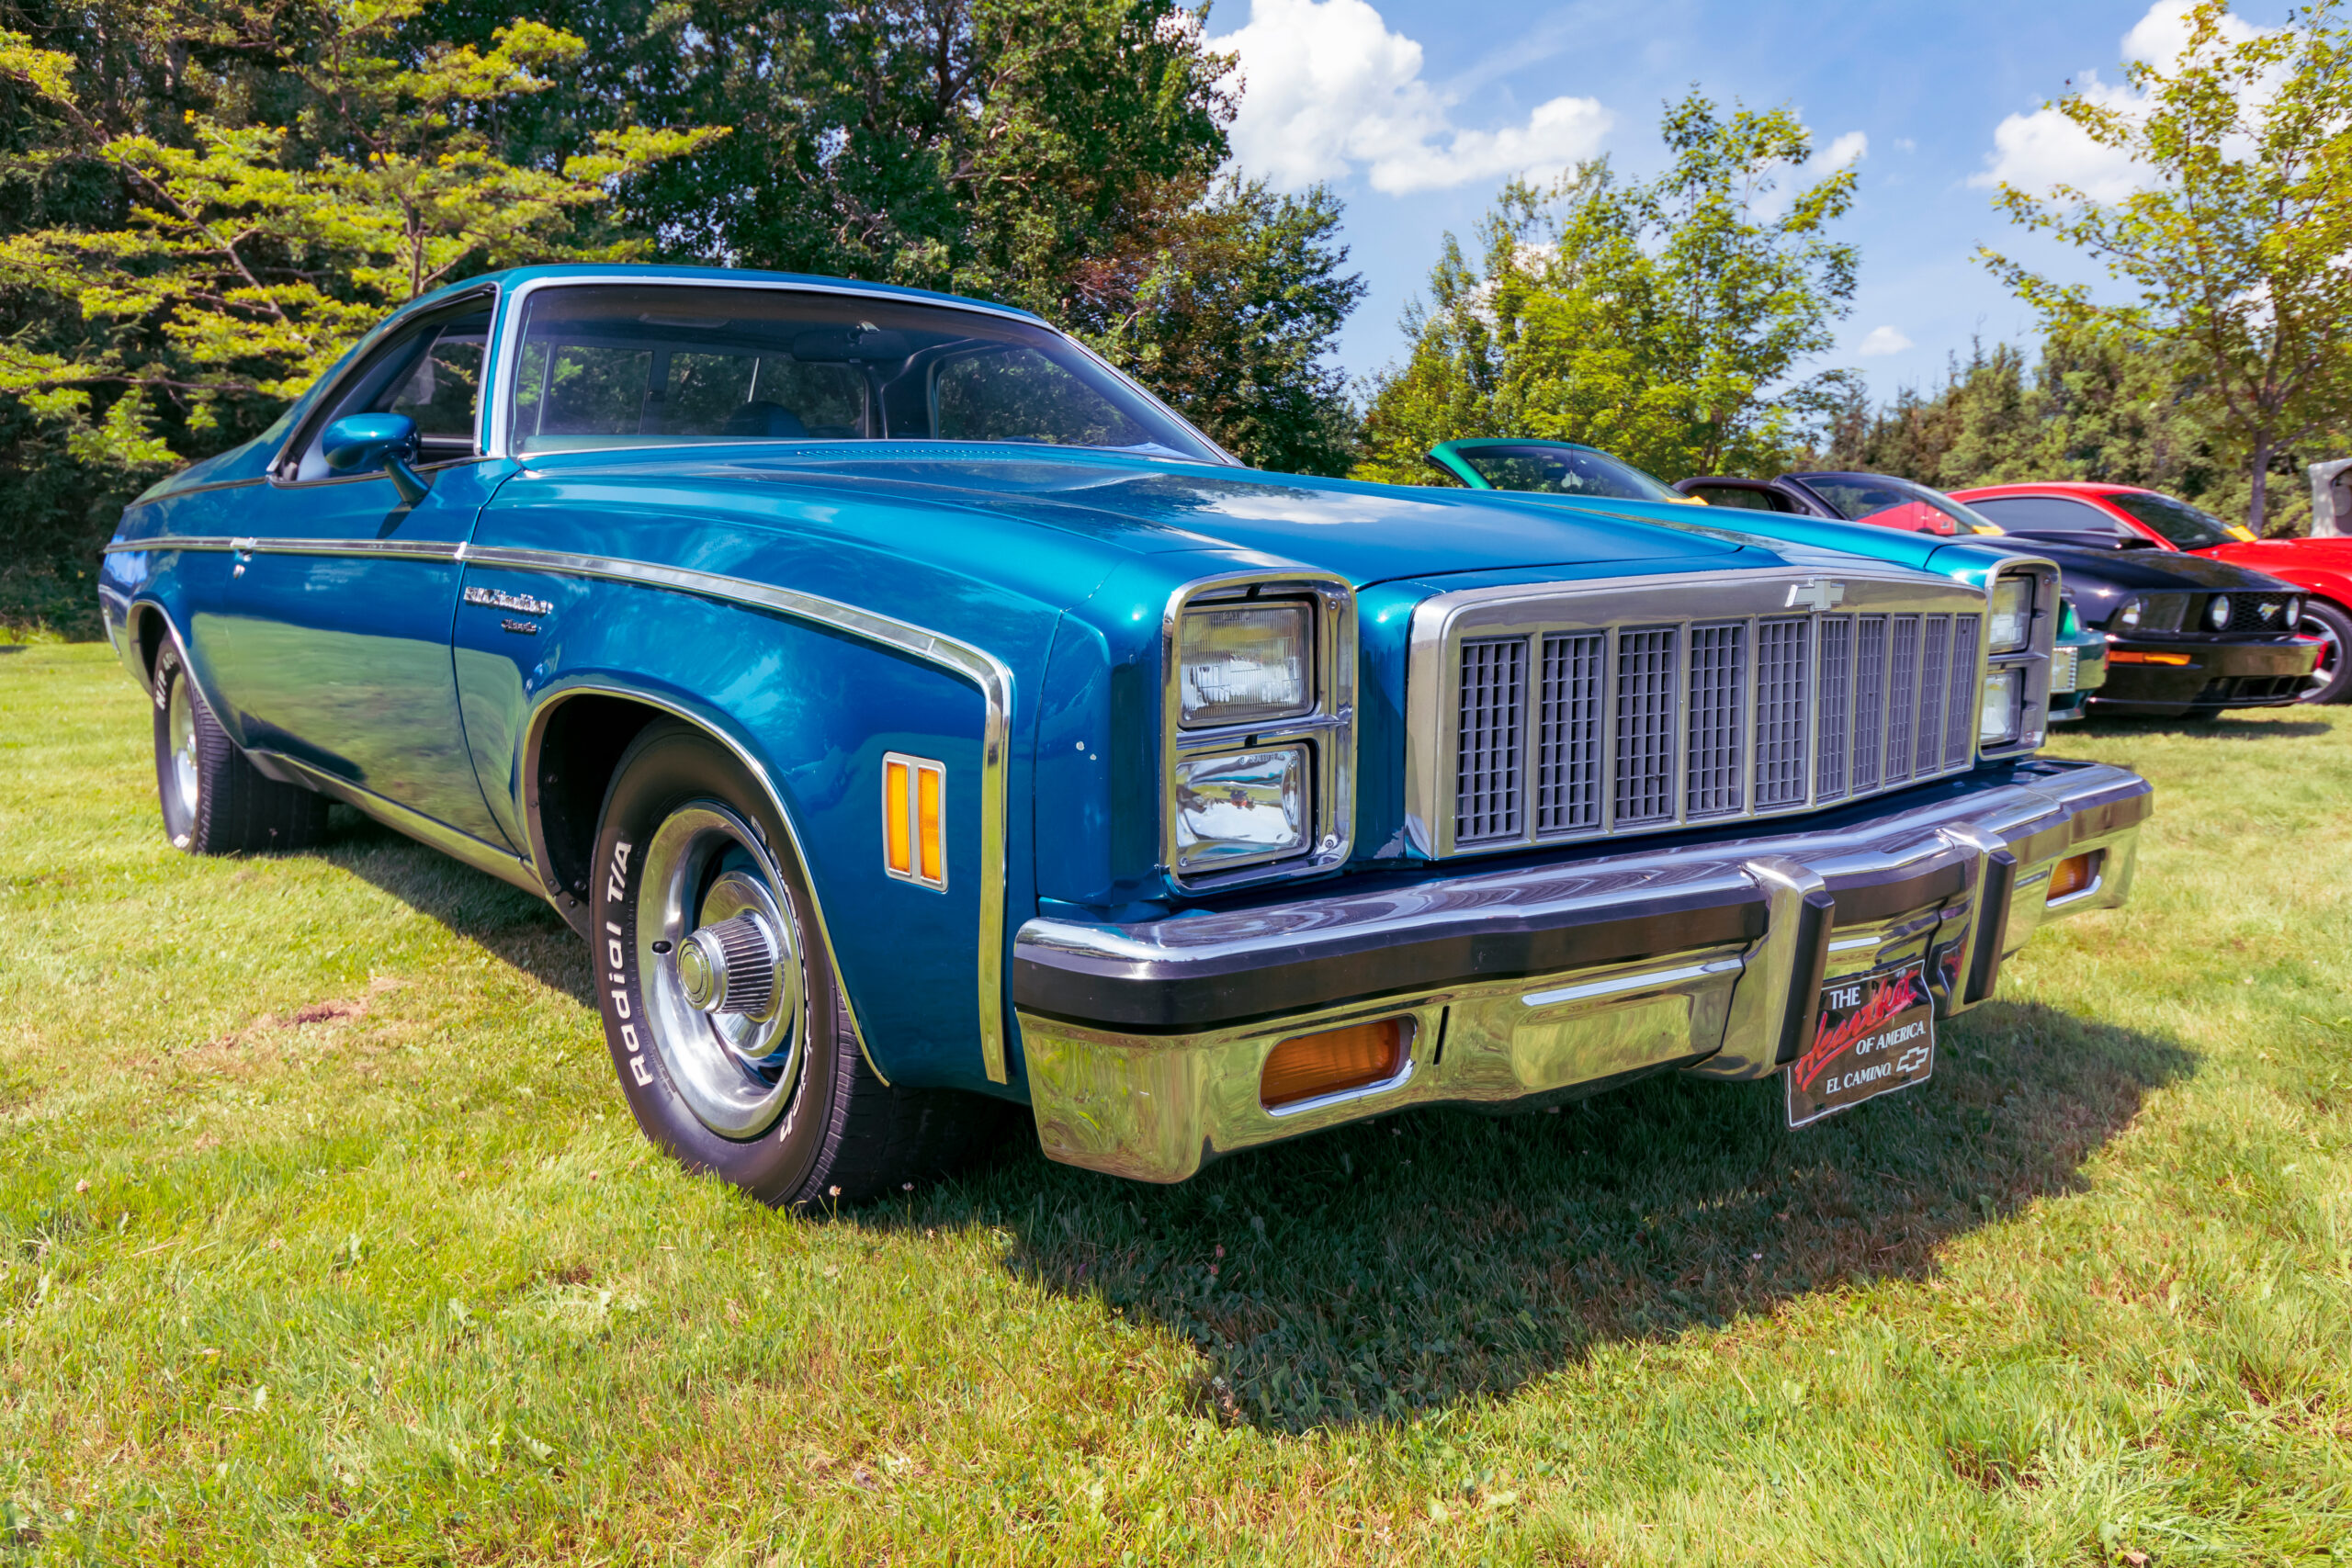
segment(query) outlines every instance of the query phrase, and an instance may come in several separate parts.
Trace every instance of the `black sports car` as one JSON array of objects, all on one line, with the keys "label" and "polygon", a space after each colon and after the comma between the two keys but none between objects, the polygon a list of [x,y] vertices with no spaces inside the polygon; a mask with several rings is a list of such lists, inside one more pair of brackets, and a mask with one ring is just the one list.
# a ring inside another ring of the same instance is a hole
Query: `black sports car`
[{"label": "black sports car", "polygon": [[[2107,683],[2087,697],[2088,711],[2106,716],[2173,716],[2291,704],[2313,668],[2318,646],[2293,634],[2304,595],[2290,583],[2228,563],[2154,548],[2132,549],[1987,536],[1975,542],[2054,560],[2082,618],[2105,634],[2109,646]],[[2004,530],[1959,501],[1904,479],[1868,473],[1816,472],[1761,480],[1713,476],[1684,479],[1672,488],[1717,506],[1872,524],[1938,534],[2001,536]]]}]

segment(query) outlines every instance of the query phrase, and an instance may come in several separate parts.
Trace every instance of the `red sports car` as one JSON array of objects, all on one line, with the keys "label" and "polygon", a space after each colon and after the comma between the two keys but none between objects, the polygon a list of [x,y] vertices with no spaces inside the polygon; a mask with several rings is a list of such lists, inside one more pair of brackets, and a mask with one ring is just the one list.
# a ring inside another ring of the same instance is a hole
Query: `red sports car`
[{"label": "red sports car", "polygon": [[2265,539],[2176,498],[2142,488],[2108,483],[2046,482],[1992,486],[1951,492],[1956,497],[2014,536],[2119,548],[2155,548],[2193,553],[2255,570],[2292,583],[2305,591],[2299,632],[2322,643],[2319,660],[2301,700],[2335,703],[2352,695],[2352,666],[2345,657],[2352,643],[2352,537]]}]

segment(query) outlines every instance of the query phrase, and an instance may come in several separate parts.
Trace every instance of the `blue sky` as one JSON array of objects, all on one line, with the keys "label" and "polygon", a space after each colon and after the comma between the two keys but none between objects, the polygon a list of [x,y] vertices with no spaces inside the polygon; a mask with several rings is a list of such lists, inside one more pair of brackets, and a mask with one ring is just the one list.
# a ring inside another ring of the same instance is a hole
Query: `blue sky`
[{"label": "blue sky", "polygon": [[[1978,4],[1788,4],[1769,0],[1670,0],[1641,6],[1453,0],[1216,0],[1206,27],[1213,42],[1239,51],[1248,85],[1234,142],[1240,165],[1290,188],[1326,178],[1348,203],[1344,239],[1371,290],[1339,344],[1343,367],[1360,377],[1402,357],[1399,310],[1420,289],[1449,229],[1467,242],[1502,179],[1521,169],[1549,176],[1577,155],[1604,152],[1630,173],[1657,168],[1659,107],[1695,84],[1719,100],[1795,107],[1827,156],[1859,159],[1860,199],[1839,231],[1861,247],[1860,286],[1829,364],[1863,371],[1877,396],[1939,381],[1948,353],[1965,353],[1972,337],[2025,342],[2036,336],[2033,319],[1973,258],[1986,243],[2066,276],[2098,276],[2080,257],[2024,234],[1994,211],[1985,180],[1996,172],[2035,188],[2062,178],[2110,197],[2131,187],[2132,175],[2040,107],[2075,84],[2128,104],[2120,65],[2127,55],[2160,60],[2177,49],[2188,0],[1980,0]],[[2246,24],[2278,26],[2284,5],[2242,5]]]}]

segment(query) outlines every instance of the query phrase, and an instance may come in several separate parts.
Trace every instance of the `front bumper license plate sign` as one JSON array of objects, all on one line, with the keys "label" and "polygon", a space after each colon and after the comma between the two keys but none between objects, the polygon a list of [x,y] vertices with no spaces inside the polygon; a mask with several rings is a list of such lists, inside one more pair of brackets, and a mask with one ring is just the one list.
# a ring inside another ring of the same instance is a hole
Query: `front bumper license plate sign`
[{"label": "front bumper license plate sign", "polygon": [[1810,1048],[1784,1071],[1788,1125],[1799,1127],[1877,1096],[1924,1081],[1931,1075],[1934,1053],[1933,1004],[1922,959],[1890,968],[1836,979],[1824,986],[1816,1033]]}]

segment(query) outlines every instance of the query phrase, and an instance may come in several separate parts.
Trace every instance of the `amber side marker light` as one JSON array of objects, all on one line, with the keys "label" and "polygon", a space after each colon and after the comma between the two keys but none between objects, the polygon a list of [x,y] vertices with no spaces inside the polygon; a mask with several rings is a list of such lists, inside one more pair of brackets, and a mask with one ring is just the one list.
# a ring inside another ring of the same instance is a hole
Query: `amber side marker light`
[{"label": "amber side marker light", "polygon": [[1289,1038],[1280,1043],[1267,1057],[1261,1075],[1261,1103],[1269,1110],[1374,1084],[1395,1077],[1403,1067],[1410,1034],[1410,1020],[1397,1017]]},{"label": "amber side marker light", "polygon": [[2109,663],[2137,663],[2183,667],[2192,664],[2191,656],[2182,654],[2121,649],[2109,649],[2108,656]]},{"label": "amber side marker light", "polygon": [[883,832],[886,872],[892,877],[944,890],[946,877],[944,835],[944,765],[938,761],[896,753],[884,754]]},{"label": "amber side marker light", "polygon": [[2047,896],[2047,900],[2056,900],[2082,891],[2096,882],[2102,852],[2093,852],[2063,859],[2052,868]]}]

